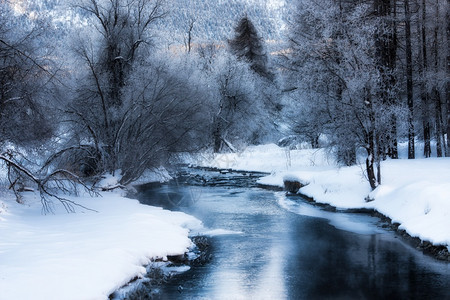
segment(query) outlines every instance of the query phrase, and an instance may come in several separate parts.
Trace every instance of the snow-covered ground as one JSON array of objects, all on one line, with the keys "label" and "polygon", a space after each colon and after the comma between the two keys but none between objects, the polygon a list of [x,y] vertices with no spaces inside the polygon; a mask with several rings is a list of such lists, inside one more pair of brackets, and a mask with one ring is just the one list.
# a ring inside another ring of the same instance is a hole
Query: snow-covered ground
[{"label": "snow-covered ground", "polygon": [[[384,161],[381,166],[382,180],[382,185],[372,192],[365,176],[364,164],[350,167],[339,167],[330,159],[325,150],[317,149],[286,150],[275,145],[262,145],[264,146],[249,147],[241,153],[223,154],[207,157],[208,156],[197,157],[193,164],[229,169],[267,172],[272,174],[262,178],[259,182],[266,185],[283,186],[283,178],[296,178],[305,185],[299,192],[312,198],[317,202],[326,203],[341,209],[350,209],[365,208],[374,209],[400,224],[400,229],[404,229],[410,235],[432,243],[436,245],[445,245],[450,251],[450,158],[434,158],[410,160],[405,159]],[[366,198],[374,199],[367,203]]]},{"label": "snow-covered ground", "polygon": [[186,253],[192,242],[188,236],[190,230],[201,228],[201,222],[193,217],[179,212],[172,212],[158,208],[142,205],[135,200],[125,198],[115,192],[102,193],[100,197],[77,197],[72,200],[98,212],[80,209],[76,213],[68,214],[59,207],[54,214],[42,215],[39,196],[30,192],[24,197],[25,205],[18,204],[13,197],[6,195],[0,196],[0,300],[21,299],[107,299],[110,294],[134,278],[143,276],[147,270],[143,267],[153,259]]}]

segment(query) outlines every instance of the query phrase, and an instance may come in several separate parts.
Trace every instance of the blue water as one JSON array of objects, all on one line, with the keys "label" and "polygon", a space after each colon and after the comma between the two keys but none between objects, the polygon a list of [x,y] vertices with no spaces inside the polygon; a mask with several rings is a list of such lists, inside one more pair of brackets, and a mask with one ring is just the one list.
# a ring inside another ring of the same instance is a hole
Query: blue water
[{"label": "blue water", "polygon": [[298,197],[286,197],[283,192],[274,192],[255,188],[186,186],[174,184],[148,190],[140,195],[141,202],[183,211],[202,220],[207,229],[213,230],[210,239],[212,260],[207,264],[193,267],[187,272],[177,275],[161,288],[158,299],[450,299],[450,264],[438,261],[413,248],[394,233],[382,228],[379,219],[365,215],[325,211]]}]

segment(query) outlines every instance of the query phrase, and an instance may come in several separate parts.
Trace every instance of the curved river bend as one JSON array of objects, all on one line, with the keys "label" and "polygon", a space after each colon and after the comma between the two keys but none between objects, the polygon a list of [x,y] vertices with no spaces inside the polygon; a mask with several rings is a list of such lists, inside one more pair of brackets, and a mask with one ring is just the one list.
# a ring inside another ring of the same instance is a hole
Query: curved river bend
[{"label": "curved river bend", "polygon": [[162,287],[156,297],[160,299],[450,299],[450,264],[426,256],[401,240],[395,233],[382,228],[379,219],[367,215],[329,212],[317,207],[298,197],[288,197],[282,192],[267,191],[253,187],[239,187],[226,185],[230,176],[244,177],[249,175],[233,175],[227,174],[210,186],[172,184],[147,189],[138,196],[142,203],[183,211],[199,218],[210,231],[211,253],[212,258],[209,264],[193,267],[188,271],[173,277]]}]

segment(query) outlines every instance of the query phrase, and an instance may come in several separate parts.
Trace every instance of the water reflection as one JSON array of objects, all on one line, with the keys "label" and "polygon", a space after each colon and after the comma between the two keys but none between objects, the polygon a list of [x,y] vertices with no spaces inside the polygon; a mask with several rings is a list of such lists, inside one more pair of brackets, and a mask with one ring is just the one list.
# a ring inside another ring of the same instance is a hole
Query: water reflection
[{"label": "water reflection", "polygon": [[322,210],[311,204],[306,202],[299,196],[291,196],[287,197],[284,193],[275,193],[278,204],[283,208],[296,214],[313,217],[327,219],[331,225],[339,229],[361,234],[370,234],[381,233],[385,232],[379,227],[380,219],[364,214],[345,213],[343,212],[339,213]]},{"label": "water reflection", "polygon": [[[331,230],[332,235],[327,234],[331,231],[325,223],[312,225],[307,238],[308,243],[298,243],[301,245],[292,258],[292,264],[287,265],[286,273],[300,275],[291,278],[288,299],[310,299],[314,298],[327,299],[427,299],[439,297],[450,297],[450,274],[448,264],[436,262],[431,258],[424,256],[395,238],[390,233],[363,235],[336,230]],[[293,239],[299,231],[303,232],[304,228],[299,228],[293,234]],[[442,277],[446,278],[445,282],[440,281]],[[299,270],[307,270],[307,272],[299,272]]]},{"label": "water reflection", "polygon": [[[177,186],[176,188],[162,187],[141,198],[141,201],[148,201],[154,205],[156,198],[161,199],[168,197],[170,201],[161,201],[162,205],[170,204],[172,209],[180,209],[201,219],[207,228],[223,234],[212,234],[212,260],[208,265],[194,267],[190,270],[173,278],[161,291],[159,299],[389,299],[411,299],[450,298],[450,269],[449,264],[439,262],[420,253],[397,238],[394,233],[383,230],[377,225],[378,219],[357,215],[325,212],[299,199],[287,198],[282,194],[256,189],[237,189],[198,187],[194,190],[188,187]],[[178,202],[182,205],[172,205]]]}]

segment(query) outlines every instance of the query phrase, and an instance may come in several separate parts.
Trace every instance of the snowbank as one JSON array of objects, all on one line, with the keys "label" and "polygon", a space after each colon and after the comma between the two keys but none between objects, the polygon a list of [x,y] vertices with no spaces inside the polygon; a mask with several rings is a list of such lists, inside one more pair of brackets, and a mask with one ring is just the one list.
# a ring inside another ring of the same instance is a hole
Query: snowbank
[{"label": "snowbank", "polygon": [[53,215],[42,215],[39,196],[29,192],[25,199],[27,205],[18,205],[13,199],[0,201],[0,299],[107,299],[111,293],[134,278],[145,274],[144,266],[153,258],[164,258],[170,255],[184,254],[192,244],[188,237],[189,229],[198,229],[201,225],[200,221],[183,213],[167,211],[159,208],[142,205],[135,200],[124,198],[116,193],[103,193],[102,197],[90,198],[77,198],[73,200],[98,212],[84,210],[74,214],[68,214],[63,211],[58,211]]},{"label": "snowbank", "polygon": [[334,161],[328,159],[326,151],[322,149],[314,149],[292,150],[281,148],[274,144],[267,144],[269,145],[251,146],[247,147],[244,152],[235,153],[213,154],[202,154],[195,157],[185,157],[185,162],[201,167],[212,167],[222,169],[228,169],[262,172],[269,172],[316,166],[329,166],[334,165]]},{"label": "snowbank", "polygon": [[[432,243],[436,245],[445,245],[450,251],[450,158],[434,158],[410,160],[402,159],[382,162],[382,185],[372,192],[365,176],[364,166],[360,165],[351,167],[337,167],[333,162],[328,160],[325,150],[314,150],[308,149],[287,151],[274,145],[252,147],[240,154],[225,154],[217,155],[211,162],[204,161],[199,164],[217,167],[225,167],[240,170],[247,170],[267,172],[272,174],[262,178],[258,182],[265,185],[273,185],[283,187],[283,178],[294,178],[305,185],[299,192],[313,198],[317,202],[326,203],[341,209],[356,209],[363,208],[374,209],[391,219],[410,235]],[[366,202],[366,198],[374,201]],[[227,165],[223,163],[232,161]]]}]

